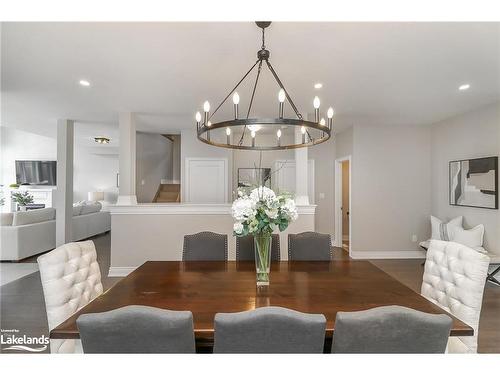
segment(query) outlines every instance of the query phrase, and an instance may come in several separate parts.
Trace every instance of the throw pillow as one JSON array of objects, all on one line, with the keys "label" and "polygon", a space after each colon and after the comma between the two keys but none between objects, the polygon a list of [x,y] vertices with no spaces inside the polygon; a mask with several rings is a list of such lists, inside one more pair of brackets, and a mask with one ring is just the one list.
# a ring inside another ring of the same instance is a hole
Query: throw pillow
[{"label": "throw pillow", "polygon": [[443,221],[431,215],[431,222],[432,232],[431,239],[446,241],[454,241],[453,235],[454,237],[455,228],[462,228],[463,216],[457,217],[451,220],[447,223],[443,223]]},{"label": "throw pillow", "polygon": [[480,224],[470,229],[454,228],[453,241],[469,247],[474,249],[483,247],[484,228],[484,224]]}]

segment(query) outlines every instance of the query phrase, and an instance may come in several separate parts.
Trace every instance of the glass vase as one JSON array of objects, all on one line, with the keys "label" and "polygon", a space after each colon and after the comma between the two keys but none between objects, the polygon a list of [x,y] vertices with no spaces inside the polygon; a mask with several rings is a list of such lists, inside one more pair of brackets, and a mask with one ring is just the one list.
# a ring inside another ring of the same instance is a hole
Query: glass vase
[{"label": "glass vase", "polygon": [[255,260],[256,268],[256,277],[257,287],[269,285],[269,278],[271,259],[271,247],[272,237],[270,233],[268,234],[264,234],[254,235]]}]

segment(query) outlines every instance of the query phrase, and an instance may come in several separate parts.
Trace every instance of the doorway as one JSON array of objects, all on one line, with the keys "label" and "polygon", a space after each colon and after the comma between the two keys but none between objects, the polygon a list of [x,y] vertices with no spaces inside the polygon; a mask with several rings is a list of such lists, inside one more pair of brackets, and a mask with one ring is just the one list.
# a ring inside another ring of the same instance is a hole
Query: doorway
[{"label": "doorway", "polygon": [[351,201],[351,157],[349,156],[343,158],[337,159],[335,163],[335,240],[334,242],[335,246],[341,248],[350,254],[350,252],[352,245],[351,241],[352,235],[351,216],[352,218]]}]

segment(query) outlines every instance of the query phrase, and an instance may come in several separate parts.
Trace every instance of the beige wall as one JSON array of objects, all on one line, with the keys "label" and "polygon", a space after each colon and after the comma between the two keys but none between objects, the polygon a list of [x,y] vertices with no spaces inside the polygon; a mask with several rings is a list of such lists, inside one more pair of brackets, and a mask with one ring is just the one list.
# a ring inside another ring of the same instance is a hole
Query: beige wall
[{"label": "beige wall", "polygon": [[499,210],[453,206],[449,205],[448,184],[448,173],[449,161],[472,158],[491,156],[500,156],[500,103],[493,104],[479,109],[432,125],[432,214],[442,219],[450,219],[463,214],[465,227],[472,227],[478,224],[484,224],[485,228],[484,247],[490,252],[500,255],[500,214]]},{"label": "beige wall", "polygon": [[137,132],[136,137],[136,190],[137,202],[142,203],[151,203],[160,185],[162,179],[172,180],[173,152],[172,142],[165,137],[159,134],[153,134],[149,133]]},{"label": "beige wall", "polygon": [[417,242],[411,242],[411,237],[414,233],[420,242],[430,237],[429,215],[431,211],[431,167],[430,126],[355,126],[353,130],[351,206],[351,247],[353,256],[363,257],[363,252],[371,251],[385,254],[396,251],[405,252],[410,256],[417,256],[421,254]]},{"label": "beige wall", "polygon": [[326,142],[313,147],[309,147],[308,152],[308,157],[315,160],[315,204],[317,205],[315,219],[316,230],[319,232],[334,235],[334,206],[335,202],[334,179],[335,172],[334,168],[335,162],[335,156],[336,140],[330,140]]},{"label": "beige wall", "polygon": [[[260,152],[248,150],[235,150],[233,153],[233,163],[232,176],[233,174],[232,192],[236,192],[238,181],[238,168],[252,168],[256,167],[258,168],[260,160]],[[271,168],[272,173],[276,171],[275,164],[276,160],[294,160],[295,155],[293,150],[281,150],[277,151],[262,151],[262,159],[261,168]],[[273,174],[271,178],[272,186],[274,189],[276,180],[276,174]]]}]

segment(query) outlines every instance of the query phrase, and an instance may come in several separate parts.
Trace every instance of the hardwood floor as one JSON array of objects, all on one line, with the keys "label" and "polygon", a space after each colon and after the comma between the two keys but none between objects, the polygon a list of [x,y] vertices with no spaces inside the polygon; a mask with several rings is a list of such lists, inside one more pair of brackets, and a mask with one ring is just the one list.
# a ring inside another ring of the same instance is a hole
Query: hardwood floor
[{"label": "hardwood floor", "polygon": [[[33,336],[48,335],[48,328],[41,284],[38,271],[29,275],[0,287],[0,328],[5,329],[19,329],[19,333]],[[487,282],[485,290],[479,330],[479,353],[500,353],[500,287]],[[412,289],[419,292],[423,273],[422,260],[372,260],[374,265]],[[108,289],[117,282],[120,278],[107,278],[110,261],[110,237],[109,233],[92,238],[96,245],[104,290]],[[340,248],[333,248],[334,259],[349,259],[347,252]],[[28,262],[36,262],[36,256],[25,261]]]}]

